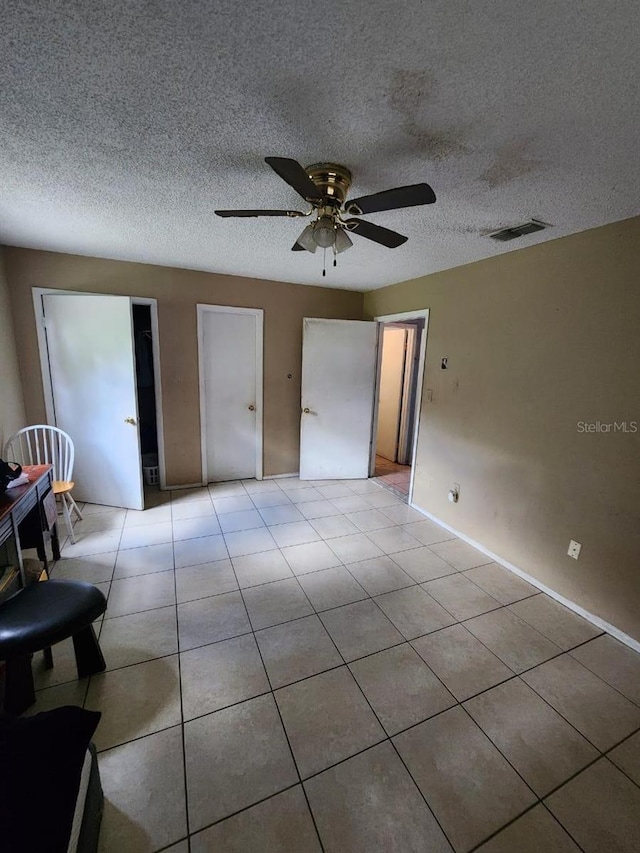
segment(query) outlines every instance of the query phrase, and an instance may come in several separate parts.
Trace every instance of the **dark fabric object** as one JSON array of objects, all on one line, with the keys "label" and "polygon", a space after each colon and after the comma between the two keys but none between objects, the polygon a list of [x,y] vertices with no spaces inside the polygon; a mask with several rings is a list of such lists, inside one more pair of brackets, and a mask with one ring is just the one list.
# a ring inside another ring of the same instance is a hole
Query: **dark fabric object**
[{"label": "dark fabric object", "polygon": [[55,644],[77,633],[92,623],[106,608],[106,600],[102,592],[91,584],[75,581],[49,581],[31,584],[0,605],[0,661],[14,656],[28,654]]},{"label": "dark fabric object", "polygon": [[0,848],[6,853],[66,853],[71,829],[82,769],[87,749],[101,716],[100,712],[89,712],[78,707],[66,706],[25,718],[15,718],[0,713]]},{"label": "dark fabric object", "polygon": [[5,491],[9,483],[13,480],[18,478],[22,472],[22,467],[17,463],[3,461],[5,460],[0,459],[0,491]]},{"label": "dark fabric object", "polygon": [[100,779],[96,749],[94,745],[90,743],[89,748],[92,759],[90,776],[86,796],[82,823],[77,848],[77,853],[94,853],[98,850],[99,836],[104,806],[104,797]]}]

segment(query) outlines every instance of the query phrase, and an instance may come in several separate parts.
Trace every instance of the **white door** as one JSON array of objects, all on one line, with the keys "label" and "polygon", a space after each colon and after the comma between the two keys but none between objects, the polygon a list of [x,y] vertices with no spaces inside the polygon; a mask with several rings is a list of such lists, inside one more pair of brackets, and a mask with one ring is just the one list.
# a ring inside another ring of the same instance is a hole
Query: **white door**
[{"label": "white door", "polygon": [[382,353],[379,386],[378,419],[376,443],[376,453],[393,462],[397,461],[405,366],[405,354],[407,331],[401,328],[383,328],[382,341]]},{"label": "white door", "polygon": [[300,479],[333,479],[368,478],[369,467],[377,354],[378,324],[373,322],[315,319],[304,318],[303,327],[302,397],[300,468]]},{"label": "white door", "polygon": [[199,322],[202,433],[203,443],[203,478],[209,482],[262,477],[262,311],[198,305]]},{"label": "white door", "polygon": [[138,420],[131,301],[128,297],[85,294],[45,294],[43,304],[55,418],[56,425],[71,435],[75,446],[74,495],[78,501],[143,510],[143,493]]}]

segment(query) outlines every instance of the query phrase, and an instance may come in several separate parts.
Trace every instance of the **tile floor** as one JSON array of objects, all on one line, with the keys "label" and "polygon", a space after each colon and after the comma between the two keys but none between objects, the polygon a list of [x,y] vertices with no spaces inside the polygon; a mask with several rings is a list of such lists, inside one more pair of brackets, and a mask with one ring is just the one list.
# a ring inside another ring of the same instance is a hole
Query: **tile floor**
[{"label": "tile floor", "polygon": [[398,464],[376,454],[374,474],[374,480],[380,485],[391,491],[406,502],[408,500],[411,472],[411,466]]},{"label": "tile floor", "polygon": [[290,479],[213,485],[209,488],[152,495],[150,509],[137,513],[86,504],[75,545],[66,544],[52,577],[91,580],[108,595],[108,610],[98,626],[108,672],[77,682],[70,642],[55,647],[53,671],[34,663],[39,710],[71,703],[103,711],[96,737],[106,804],[100,850],[104,853],[168,850],[174,853],[383,853],[444,852],[514,853],[638,851],[640,842],[640,657],[433,523],[371,481],[307,482]]}]

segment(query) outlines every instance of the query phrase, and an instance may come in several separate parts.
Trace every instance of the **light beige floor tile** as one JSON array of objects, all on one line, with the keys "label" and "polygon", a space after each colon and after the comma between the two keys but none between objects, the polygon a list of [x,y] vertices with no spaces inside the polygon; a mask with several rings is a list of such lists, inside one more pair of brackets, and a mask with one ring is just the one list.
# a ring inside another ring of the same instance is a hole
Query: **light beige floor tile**
[{"label": "light beige floor tile", "polygon": [[298,521],[304,521],[305,517],[296,506],[290,503],[268,507],[264,507],[260,510],[260,514],[265,524],[270,526],[275,525],[290,523]]},{"label": "light beige floor tile", "polygon": [[197,502],[201,501],[205,502],[210,500],[210,495],[207,486],[192,487],[171,490],[171,501],[174,505],[178,503],[191,502]]},{"label": "light beige floor tile", "polygon": [[354,494],[349,486],[342,483],[335,483],[330,485],[318,486],[318,489],[325,498],[332,499],[343,497],[348,497]]},{"label": "light beige floor tile", "polygon": [[255,509],[250,497],[245,493],[241,495],[229,496],[213,498],[213,505],[218,516],[228,513],[233,513],[245,511],[251,511]]},{"label": "light beige floor tile", "polygon": [[423,589],[444,607],[458,620],[464,620],[496,609],[501,606],[499,602],[460,573],[456,573],[427,582],[423,585]]},{"label": "light beige floor tile", "polygon": [[330,499],[332,500],[334,507],[344,514],[357,512],[371,509],[371,505],[363,498],[352,493],[351,494]]},{"label": "light beige floor tile", "polygon": [[253,554],[275,549],[277,546],[267,527],[263,527],[249,530],[229,533],[225,534],[225,540],[229,554],[231,558]]},{"label": "light beige floor tile", "polygon": [[[76,538],[83,534],[104,531],[112,531],[121,530],[124,524],[127,511],[122,510],[108,513],[92,514],[88,515],[81,520],[74,521],[74,531]],[[58,523],[62,525],[66,531],[66,522],[63,516]]]},{"label": "light beige floor tile", "polygon": [[640,732],[633,735],[617,747],[608,753],[608,758],[640,787]]},{"label": "light beige floor tile", "polygon": [[299,510],[304,517],[309,520],[329,517],[342,514],[329,500],[324,500],[318,500],[310,501],[298,504]]},{"label": "light beige floor tile", "polygon": [[[380,511],[384,514],[396,524],[405,525],[424,520],[424,516],[419,512],[413,508],[405,504],[383,507]],[[411,534],[411,530],[406,532]]]},{"label": "light beige floor tile", "polygon": [[336,510],[338,514],[328,517],[319,517],[312,519],[311,523],[314,528],[320,535],[325,540],[343,537],[358,533],[357,528]]},{"label": "light beige floor tile", "polygon": [[78,678],[72,639],[69,638],[53,646],[52,650],[54,665],[52,669],[45,669],[43,653],[39,652],[35,653],[32,660],[32,671],[36,690],[40,690],[60,684],[76,682]]},{"label": "light beige floor tile", "polygon": [[70,705],[82,707],[83,705],[88,683],[88,678],[78,679],[57,685],[36,691],[36,703],[28,708],[25,714],[27,716],[65,706]]},{"label": "light beige floor tile", "polygon": [[78,502],[84,517],[93,514],[114,513],[121,513],[122,509],[118,507],[112,507],[104,505]]},{"label": "light beige floor tile", "polygon": [[260,509],[270,507],[291,505],[291,502],[288,497],[277,485],[274,491],[270,491],[250,494],[252,501],[256,508]]},{"label": "light beige floor tile", "polygon": [[537,805],[505,829],[500,832],[490,840],[477,849],[476,853],[580,853],[580,849],[550,813],[541,805]]},{"label": "light beige floor tile", "polygon": [[359,533],[351,535],[335,537],[330,540],[329,545],[331,549],[342,562],[346,564],[374,558],[374,557],[383,556],[383,552],[364,534]]},{"label": "light beige floor tile", "polygon": [[260,513],[255,509],[236,512],[231,512],[220,514],[218,518],[221,529],[223,533],[230,533],[265,527],[265,523]]},{"label": "light beige floor tile", "polygon": [[254,495],[266,493],[278,493],[281,491],[275,480],[271,479],[260,480],[252,479],[241,480],[243,486],[247,493],[253,497]]},{"label": "light beige floor tile", "polygon": [[402,643],[404,638],[371,599],[365,600],[323,612],[319,616],[345,660],[351,661],[368,654]]},{"label": "light beige floor tile", "polygon": [[538,593],[538,589],[513,573],[494,562],[465,571],[465,576],[484,590],[503,605],[507,605]]},{"label": "light beige floor tile", "polygon": [[465,625],[471,632],[515,672],[522,672],[560,653],[560,649],[505,608],[468,620]]},{"label": "light beige floor tile", "polygon": [[347,568],[361,586],[371,595],[378,595],[406,587],[415,585],[415,581],[408,575],[388,556],[378,556],[370,559],[347,564]]},{"label": "light beige floor tile", "polygon": [[212,499],[227,497],[245,497],[248,493],[242,481],[228,481],[226,482],[211,483],[207,486]]},{"label": "light beige floor tile", "polygon": [[539,797],[543,797],[598,757],[599,753],[578,732],[521,680],[516,678],[491,689],[465,703],[464,707]]},{"label": "light beige floor tile", "polygon": [[556,602],[545,594],[539,594],[510,605],[509,609],[558,646],[564,650],[568,650],[598,635],[601,631],[581,617]]},{"label": "light beige floor tile", "polygon": [[114,580],[111,586],[108,605],[105,618],[111,618],[175,604],[175,584],[173,572],[158,572],[150,574]]},{"label": "light beige floor tile", "polygon": [[76,544],[71,544],[68,540],[62,548],[62,557],[69,558],[86,556],[114,551],[118,549],[122,532],[121,528],[113,530],[107,530],[76,534]]},{"label": "light beige floor tile", "polygon": [[221,530],[217,517],[214,515],[207,515],[205,516],[177,520],[173,522],[173,540],[178,541],[186,539],[197,538],[219,534]]},{"label": "light beige floor tile", "polygon": [[288,488],[284,490],[290,501],[296,505],[298,505],[313,501],[318,501],[323,499],[322,494],[316,488],[308,486],[307,484],[300,483],[301,488]]},{"label": "light beige floor tile", "polygon": [[272,694],[258,697],[186,723],[184,727],[190,828],[193,833],[298,782],[298,776]]},{"label": "light beige floor tile", "polygon": [[296,786],[223,821],[191,837],[191,853],[257,853],[322,853],[311,815],[301,787]]},{"label": "light beige floor tile", "polygon": [[436,543],[442,543],[446,541],[456,541],[455,536],[444,528],[428,519],[424,519],[403,525],[403,529],[410,535],[417,539],[422,545],[429,546]]},{"label": "light beige floor tile", "polygon": [[344,567],[338,567],[299,576],[299,581],[315,610],[320,611],[368,598],[368,594],[364,590]]},{"label": "light beige floor tile", "polygon": [[123,530],[120,545],[120,550],[132,548],[136,548],[172,542],[173,538],[173,527],[170,521],[165,522],[128,527]]},{"label": "light beige floor tile", "polygon": [[571,655],[617,690],[640,706],[640,654],[608,635],[603,635],[572,651]]},{"label": "light beige floor tile", "polygon": [[51,575],[55,580],[63,579],[84,581],[90,583],[109,582],[112,577],[118,551],[113,551],[93,556],[74,558],[63,558],[57,561],[52,570]]},{"label": "light beige floor tile", "polygon": [[640,727],[640,709],[566,653],[522,675],[523,679],[599,749],[603,751],[610,748]]},{"label": "light beige floor tile", "polygon": [[364,494],[363,497],[368,505],[374,508],[384,509],[391,506],[406,506],[405,502],[400,500],[397,496],[388,490],[381,487],[377,486],[377,491]]},{"label": "light beige floor tile", "polygon": [[224,537],[220,535],[208,536],[174,542],[175,565],[176,569],[188,566],[201,564],[226,559],[228,555]]},{"label": "light beige floor tile", "polygon": [[321,537],[309,523],[308,521],[298,521],[274,526],[270,527],[270,531],[277,545],[281,548],[319,541]]},{"label": "light beige floor tile", "polygon": [[92,676],[86,698],[85,707],[91,710],[102,712],[102,717],[93,740],[99,750],[104,750],[181,723],[180,690],[180,681],[177,655],[175,655]]},{"label": "light beige floor tile", "polygon": [[249,632],[251,628],[240,592],[230,592],[178,605],[178,626],[181,651],[227,639]]},{"label": "light beige floor tile", "polygon": [[280,550],[272,550],[264,552],[233,558],[233,565],[240,588],[245,588],[292,577],[292,571]]},{"label": "light beige floor tile", "polygon": [[182,503],[172,503],[171,508],[173,522],[200,517],[215,517],[215,511],[213,505],[210,501],[189,501]]},{"label": "light beige floor tile", "polygon": [[271,684],[274,689],[340,665],[343,661],[322,624],[316,615],[303,618],[256,632],[256,638]]},{"label": "light beige floor tile", "polygon": [[[455,568],[461,571],[466,570],[491,562],[490,558],[481,552],[459,539],[455,539],[447,541],[441,541],[430,545],[432,551],[449,563]],[[430,544],[426,542],[422,544]]]},{"label": "light beige floor tile", "polygon": [[307,679],[276,691],[275,696],[301,777],[305,778],[368,747],[384,738],[384,732],[349,671],[345,666]]},{"label": "light beige floor tile", "polygon": [[175,573],[175,579],[178,604],[236,590],[238,586],[233,568],[229,560],[222,560],[179,569]]},{"label": "light beige floor tile", "polygon": [[101,826],[99,853],[146,853],[160,849],[185,836],[187,831],[184,780],[182,738],[180,727],[175,727],[140,739],[101,753],[99,760],[100,774],[105,797],[105,808]]},{"label": "light beige floor tile", "polygon": [[551,811],[586,853],[638,853],[638,816],[640,812],[640,790],[604,757],[588,768],[544,801]]},{"label": "light beige floor tile", "polygon": [[108,670],[174,654],[178,651],[175,606],[162,608],[104,620],[100,638],[100,644]]},{"label": "light beige floor tile", "polygon": [[287,579],[245,589],[243,593],[245,603],[250,617],[253,630],[257,630],[268,627],[305,616],[312,615],[313,610],[298,582],[294,579]]},{"label": "light beige floor tile", "polygon": [[351,663],[349,667],[387,733],[392,735],[456,704],[456,700],[442,684],[409,644],[394,647]]},{"label": "light beige floor tile", "polygon": [[454,623],[455,619],[420,587],[409,587],[378,596],[375,600],[377,604],[405,638],[409,640],[445,627]]},{"label": "light beige floor tile", "polygon": [[513,672],[462,625],[452,626],[412,641],[412,645],[458,700],[462,701],[507,679],[513,677]]},{"label": "light beige floor tile", "polygon": [[124,524],[125,528],[171,521],[172,517],[171,507],[170,503],[167,503],[147,508],[141,511],[137,510],[127,510]]},{"label": "light beige floor tile", "polygon": [[342,482],[345,486],[346,484],[354,494],[361,495],[377,494],[380,490],[380,487],[370,479],[351,479]]},{"label": "light beige floor tile", "polygon": [[170,847],[163,850],[163,853],[189,853],[189,849],[187,840],[185,839]]},{"label": "light beige floor tile", "polygon": [[241,636],[184,652],[180,654],[183,710],[185,720],[201,716],[269,691],[269,684],[254,637],[250,634]]},{"label": "light beige floor tile", "polygon": [[336,766],[305,782],[305,787],[326,853],[426,853],[451,853],[451,848],[436,821],[391,745],[387,742],[376,746]]},{"label": "light beige floor tile", "polygon": [[386,554],[395,553],[415,548],[420,547],[421,543],[409,534],[401,527],[395,526],[380,530],[372,531],[366,535]]},{"label": "light beige floor tile", "polygon": [[459,705],[396,736],[393,740],[408,768],[456,851],[466,851],[503,826],[535,802],[536,798],[496,748]]},{"label": "light beige floor tile", "polygon": [[395,522],[390,518],[377,509],[371,508],[359,512],[349,513],[345,516],[362,532],[367,532],[395,526]]},{"label": "light beige floor tile", "polygon": [[311,572],[334,567],[340,565],[340,561],[328,545],[322,541],[316,541],[282,548],[282,553],[295,575],[301,575]]},{"label": "light beige floor tile", "polygon": [[174,566],[173,545],[170,543],[150,546],[142,548],[125,550],[118,553],[113,579],[146,574],[155,572],[172,570]]},{"label": "light beige floor tile", "polygon": [[421,583],[456,573],[455,569],[435,554],[426,546],[390,554],[391,559],[412,577],[416,582]]}]

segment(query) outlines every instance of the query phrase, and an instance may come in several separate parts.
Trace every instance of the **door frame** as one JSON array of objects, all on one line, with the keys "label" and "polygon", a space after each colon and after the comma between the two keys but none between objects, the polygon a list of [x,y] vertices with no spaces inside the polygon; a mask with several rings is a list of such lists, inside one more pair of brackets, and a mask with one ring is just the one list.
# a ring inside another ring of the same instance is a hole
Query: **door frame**
[{"label": "door frame", "polygon": [[429,319],[430,308],[392,314],[375,316],[374,320],[379,323],[379,340],[374,399],[374,416],[372,420],[372,429],[370,455],[370,477],[374,475],[377,425],[378,419],[379,393],[382,353],[381,339],[384,324],[409,320],[424,319],[424,328],[421,338],[418,365],[418,371],[414,411],[413,446],[410,465],[411,466],[410,483],[408,497],[408,505],[412,505],[415,476],[415,465],[421,416],[421,410]]},{"label": "door frame", "polygon": [[263,364],[264,310],[257,308],[245,308],[232,306],[197,303],[196,307],[197,327],[198,370],[200,417],[202,486],[207,486],[208,479],[206,406],[204,380],[203,321],[205,313],[229,313],[253,315],[256,319],[256,395],[255,480],[263,480],[263,431],[264,427],[263,406]]},{"label": "door frame", "polygon": [[[124,294],[105,293],[90,291],[77,291],[68,289],[32,287],[32,294],[36,324],[36,329],[47,422],[56,425],[52,387],[44,320],[43,296],[53,294],[100,296],[125,296],[130,299],[130,304],[141,304],[150,306],[152,330],[152,346],[156,416],[160,489],[167,490],[166,479],[165,448],[159,336],[157,299],[153,298],[131,296]],[[139,414],[136,410],[136,420],[139,433]],[[133,336],[133,317],[131,312],[131,327]]]}]

